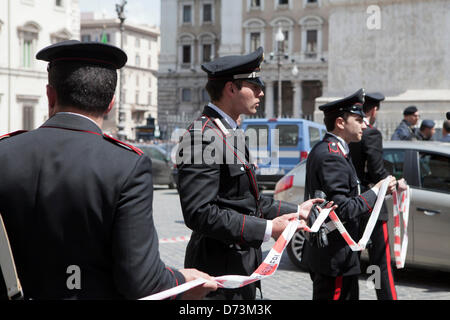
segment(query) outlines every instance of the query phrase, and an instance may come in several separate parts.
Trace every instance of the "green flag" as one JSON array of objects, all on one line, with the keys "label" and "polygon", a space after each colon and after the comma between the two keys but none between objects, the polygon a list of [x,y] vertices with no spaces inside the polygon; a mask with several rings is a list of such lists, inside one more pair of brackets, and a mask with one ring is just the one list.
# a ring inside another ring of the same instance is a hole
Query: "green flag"
[{"label": "green flag", "polygon": [[108,42],[107,34],[106,34],[104,30],[103,30],[101,39],[101,43],[107,44]]}]

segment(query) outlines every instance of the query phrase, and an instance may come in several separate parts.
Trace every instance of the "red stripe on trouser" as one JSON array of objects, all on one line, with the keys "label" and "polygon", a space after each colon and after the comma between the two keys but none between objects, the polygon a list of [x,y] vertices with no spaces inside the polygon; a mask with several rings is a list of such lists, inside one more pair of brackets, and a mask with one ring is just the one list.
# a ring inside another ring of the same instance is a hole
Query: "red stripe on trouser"
[{"label": "red stripe on trouser", "polygon": [[339,300],[341,294],[342,288],[343,276],[337,276],[335,282],[335,288],[333,300]]},{"label": "red stripe on trouser", "polygon": [[395,287],[391,265],[391,260],[389,243],[387,226],[387,222],[385,220],[383,223],[383,231],[386,250],[386,261],[388,274],[390,289],[392,296],[392,300],[397,300],[397,296]]}]

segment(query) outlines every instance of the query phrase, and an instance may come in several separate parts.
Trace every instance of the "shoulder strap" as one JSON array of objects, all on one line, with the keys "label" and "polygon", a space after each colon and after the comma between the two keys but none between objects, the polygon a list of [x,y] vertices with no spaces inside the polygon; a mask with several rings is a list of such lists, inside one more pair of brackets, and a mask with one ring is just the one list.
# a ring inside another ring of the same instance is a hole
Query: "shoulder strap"
[{"label": "shoulder strap", "polygon": [[29,131],[25,130],[19,130],[17,131],[16,131],[3,135],[0,136],[0,140],[12,137]]},{"label": "shoulder strap", "polygon": [[1,214],[0,215],[0,265],[3,275],[3,276],[7,289],[8,298],[11,300],[19,300],[23,299],[23,292],[21,286],[20,281],[17,274],[13,256],[5,227],[3,221]]},{"label": "shoulder strap", "polygon": [[114,138],[106,134],[103,134],[103,137],[108,141],[126,148],[127,149],[134,152],[140,156],[144,154],[144,152],[140,149],[132,145],[128,144],[124,142]]}]

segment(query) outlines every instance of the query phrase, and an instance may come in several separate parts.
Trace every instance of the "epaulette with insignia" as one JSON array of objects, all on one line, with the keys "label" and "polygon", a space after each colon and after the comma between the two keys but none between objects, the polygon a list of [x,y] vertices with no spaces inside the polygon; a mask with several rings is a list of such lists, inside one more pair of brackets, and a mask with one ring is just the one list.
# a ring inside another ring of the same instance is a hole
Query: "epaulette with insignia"
[{"label": "epaulette with insignia", "polygon": [[227,128],[226,128],[222,122],[219,118],[214,119],[214,121],[216,125],[220,130],[222,132],[224,136],[228,136],[227,137],[231,135]]},{"label": "epaulette with insignia", "polygon": [[128,144],[124,142],[114,138],[106,134],[103,134],[103,136],[106,140],[121,146],[126,148],[127,149],[136,153],[140,156],[143,155],[144,152],[140,149],[132,145]]},{"label": "epaulette with insignia", "polygon": [[332,153],[336,153],[341,154],[341,152],[337,143],[332,141],[328,143],[329,152]]},{"label": "epaulette with insignia", "polygon": [[29,131],[25,130],[19,130],[14,132],[13,132],[3,135],[0,136],[0,140],[12,137]]}]

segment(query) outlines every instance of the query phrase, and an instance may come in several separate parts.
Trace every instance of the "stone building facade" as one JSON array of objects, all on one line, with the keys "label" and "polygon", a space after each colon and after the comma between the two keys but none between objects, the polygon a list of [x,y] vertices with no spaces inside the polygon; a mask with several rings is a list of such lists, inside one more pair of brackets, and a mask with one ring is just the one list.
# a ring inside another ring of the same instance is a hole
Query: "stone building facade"
[{"label": "stone building facade", "polygon": [[[262,77],[266,85],[265,94],[258,115],[260,117],[271,117],[278,116],[277,107],[279,77],[282,89],[282,116],[312,118],[314,109],[314,99],[322,94],[323,86],[327,85],[328,33],[328,9],[323,5],[322,0],[240,0],[166,0],[161,3],[161,49],[159,74],[158,114],[161,129],[169,134],[176,128],[183,128],[187,123],[197,116],[209,99],[204,87],[207,80],[206,75],[201,69],[201,64],[219,56],[248,53],[262,45],[265,50],[265,60],[262,66]],[[285,37],[282,56],[277,54],[277,43],[274,36],[280,27]],[[298,72],[293,74],[294,65]],[[210,58],[204,51],[211,53]],[[277,56],[282,61],[278,64]]]},{"label": "stone building facade", "polygon": [[79,39],[80,12],[78,0],[2,0],[0,6],[0,135],[13,131],[24,129],[31,130],[41,125],[48,117],[48,106],[46,94],[47,74],[47,63],[35,59],[36,53],[41,49],[53,43],[70,39]]},{"label": "stone building facade", "polygon": [[166,0],[161,2],[161,50],[158,77],[158,110],[159,128],[163,138],[169,138],[174,129],[185,127],[187,123],[200,113],[204,106],[210,99],[204,88],[207,79],[205,74],[201,69],[201,64],[217,57],[220,45],[221,27],[221,0]]},{"label": "stone building facade", "polygon": [[[281,117],[301,117],[312,119],[314,110],[314,99],[322,95],[323,87],[327,85],[328,57],[328,9],[321,0],[243,0],[242,17],[241,53],[248,53],[254,50],[259,46],[263,46],[265,50],[265,60],[262,66],[262,76],[266,86],[264,103],[257,116],[270,118],[279,115],[278,104],[278,87],[281,81]],[[280,45],[276,40],[276,35],[280,27],[285,39]],[[223,26],[224,34],[227,26]]]},{"label": "stone building facade", "polygon": [[[378,126],[382,129],[388,139],[397,125],[401,121],[403,109],[410,105],[417,105],[422,119],[434,119],[440,128],[446,112],[450,110],[450,38],[450,0],[324,0],[324,4],[329,7],[329,55],[328,85],[323,97],[316,100],[316,106],[351,93],[362,87],[369,91],[383,92],[386,98],[377,117]],[[322,122],[321,112],[316,109],[316,120]]]},{"label": "stone building facade", "polygon": [[[150,26],[129,24],[125,19],[122,49],[127,53],[128,59],[127,63],[118,74],[118,81],[115,104],[110,114],[105,117],[104,126],[104,131],[117,137],[118,111],[121,98],[120,83],[122,78],[123,109],[125,114],[124,130],[127,139],[132,140],[136,139],[136,127],[145,125],[147,117],[157,118],[158,84],[157,75],[160,46],[158,29]],[[119,19],[99,19],[92,13],[85,12],[81,17],[81,41],[104,41],[121,48],[121,37]],[[125,73],[120,77],[120,72]]]}]

